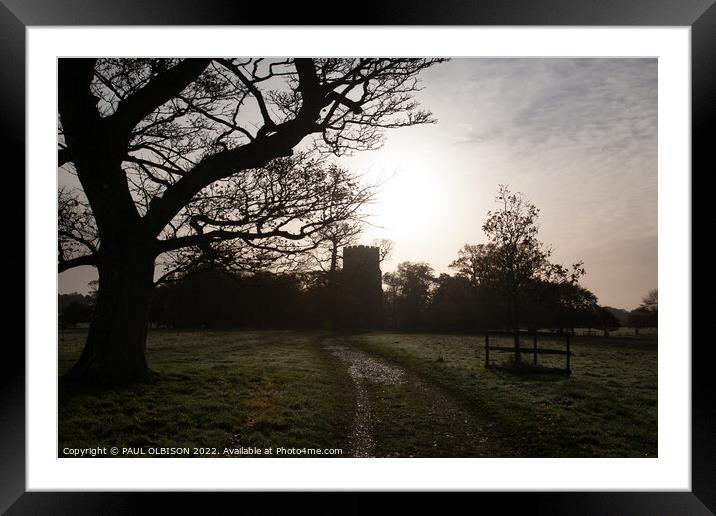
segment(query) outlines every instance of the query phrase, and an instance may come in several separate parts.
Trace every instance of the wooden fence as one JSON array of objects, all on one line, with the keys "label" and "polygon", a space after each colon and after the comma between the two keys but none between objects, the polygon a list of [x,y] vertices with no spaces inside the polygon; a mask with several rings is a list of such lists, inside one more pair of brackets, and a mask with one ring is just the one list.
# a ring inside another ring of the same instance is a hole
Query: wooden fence
[{"label": "wooden fence", "polygon": [[[567,374],[571,374],[571,363],[570,334],[538,332],[529,333],[520,331],[517,335],[516,346],[500,346],[490,345],[490,337],[509,337],[514,338],[516,336],[514,332],[494,331],[485,332],[485,368],[491,368],[490,351],[517,353],[521,359],[523,355],[532,355],[533,361],[533,365],[538,366],[538,355],[564,355],[566,360],[564,370]],[[556,349],[542,348],[538,347],[538,340],[548,338],[551,340],[557,338],[565,340],[565,349]],[[520,341],[526,337],[531,339],[532,343],[531,347],[523,347]]]}]

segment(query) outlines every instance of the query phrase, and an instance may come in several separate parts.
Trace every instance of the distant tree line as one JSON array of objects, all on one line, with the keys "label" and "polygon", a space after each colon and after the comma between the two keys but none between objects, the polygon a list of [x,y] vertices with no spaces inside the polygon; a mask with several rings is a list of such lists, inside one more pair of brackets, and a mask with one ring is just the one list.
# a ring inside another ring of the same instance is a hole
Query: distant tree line
[{"label": "distant tree line", "polygon": [[[427,263],[400,263],[395,273],[386,274],[387,289],[385,297],[389,326],[399,329],[427,331],[480,331],[492,329],[514,330],[511,311],[503,301],[498,285],[476,283],[466,274],[459,272],[453,276],[444,273],[437,275]],[[517,329],[527,330],[548,329],[559,331],[571,331],[579,327],[599,328],[607,331],[621,326],[619,320],[607,309],[598,305],[595,295],[580,285],[556,283],[542,280],[533,282],[519,294],[520,318]]]},{"label": "distant tree line", "polygon": [[89,322],[94,308],[94,301],[91,295],[85,295],[76,293],[62,294],[58,296],[58,320],[60,328],[64,329],[71,328],[76,328],[79,324]]},{"label": "distant tree line", "polygon": [[[482,228],[487,240],[480,244],[465,244],[450,265],[455,274],[437,274],[428,263],[403,261],[394,271],[383,274],[383,283],[382,320],[373,326],[410,331],[447,331],[470,332],[500,329],[513,331],[549,329],[560,332],[574,332],[574,328],[598,328],[606,333],[623,325],[638,328],[658,326],[658,296],[656,288],[649,292],[639,307],[631,312],[598,305],[596,296],[578,282],[586,272],[581,261],[566,267],[551,261],[552,249],[537,239],[539,210],[519,193],[513,193],[505,186],[500,186],[496,200],[500,208],[489,212]],[[148,312],[149,324],[154,327],[219,329],[242,328],[358,328],[360,302],[353,299],[356,281],[344,279],[339,262],[340,248],[355,242],[361,230],[359,223],[342,223],[325,229],[321,241],[301,267],[281,272],[239,270],[222,268],[220,262],[207,262],[168,277],[153,291]],[[71,327],[90,319],[96,293],[87,296],[72,294],[60,296],[60,319],[63,327]],[[392,241],[382,240],[373,243],[379,250],[376,261],[381,263],[392,251]]]},{"label": "distant tree line", "polygon": [[[339,302],[335,303],[335,279],[329,271],[315,271],[307,273],[257,274],[229,272],[204,267],[155,289],[150,305],[149,322],[152,327],[184,329],[319,329],[350,327],[351,315],[340,302],[340,285],[338,291]],[[510,318],[495,286],[475,284],[465,273],[438,274],[426,263],[402,262],[395,271],[384,274],[384,328],[409,331],[475,332],[487,330],[511,328]],[[641,306],[631,312],[598,305],[593,294],[582,286],[537,282],[521,295],[521,329],[550,329],[568,332],[576,328],[596,328],[607,331],[623,326],[641,328],[657,326],[656,291],[652,291]],[[64,328],[72,328],[89,321],[93,307],[93,295],[74,294],[59,295],[60,325]]]}]

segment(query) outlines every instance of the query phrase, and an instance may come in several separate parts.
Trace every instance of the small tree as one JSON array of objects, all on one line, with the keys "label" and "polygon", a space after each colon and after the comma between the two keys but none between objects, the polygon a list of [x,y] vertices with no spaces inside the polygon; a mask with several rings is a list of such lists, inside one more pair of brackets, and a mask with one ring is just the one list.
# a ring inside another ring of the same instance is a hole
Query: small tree
[{"label": "small tree", "polygon": [[538,227],[536,222],[539,212],[538,208],[526,200],[522,194],[511,192],[507,186],[500,184],[496,200],[501,208],[489,212],[483,227],[489,241],[491,253],[490,267],[488,275],[497,285],[505,300],[514,335],[516,363],[520,360],[518,335],[520,324],[519,298],[525,288],[546,269],[551,250],[537,240]]},{"label": "small tree", "polygon": [[539,241],[537,219],[540,211],[520,193],[512,193],[506,185],[500,185],[496,199],[500,209],[489,211],[483,229],[489,242],[481,246],[466,246],[455,265],[475,282],[492,284],[501,294],[506,304],[511,329],[514,333],[515,361],[520,361],[519,345],[520,306],[526,295],[541,283],[559,287],[559,303],[566,309],[573,309],[588,298],[576,285],[584,270],[581,262],[574,264],[571,271],[560,265],[551,263],[552,248]]},{"label": "small tree", "polygon": [[640,307],[656,316],[658,313],[658,289],[652,289],[643,299]]},{"label": "small tree", "polygon": [[391,257],[394,247],[394,242],[389,239],[374,239],[371,243],[372,246],[379,248],[379,263],[383,262]]}]

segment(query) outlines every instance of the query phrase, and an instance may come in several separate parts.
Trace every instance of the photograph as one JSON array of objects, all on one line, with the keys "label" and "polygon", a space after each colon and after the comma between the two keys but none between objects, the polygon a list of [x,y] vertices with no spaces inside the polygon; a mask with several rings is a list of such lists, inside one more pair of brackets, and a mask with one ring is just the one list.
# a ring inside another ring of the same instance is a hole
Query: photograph
[{"label": "photograph", "polygon": [[111,57],[57,58],[57,342],[57,402],[57,457],[65,459],[130,458],[658,458],[659,119],[659,60],[655,57]]}]

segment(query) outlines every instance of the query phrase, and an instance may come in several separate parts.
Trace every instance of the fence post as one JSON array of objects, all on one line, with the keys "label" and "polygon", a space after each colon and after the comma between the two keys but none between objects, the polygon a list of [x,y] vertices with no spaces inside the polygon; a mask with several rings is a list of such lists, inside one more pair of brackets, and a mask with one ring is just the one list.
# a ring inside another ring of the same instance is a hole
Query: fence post
[{"label": "fence post", "polygon": [[485,331],[485,367],[489,369],[489,332]]},{"label": "fence post", "polygon": [[570,348],[570,336],[571,335],[567,334],[566,341],[566,349],[567,353],[566,354],[566,364],[567,374],[571,373],[570,362],[571,355]]},{"label": "fence post", "polygon": [[535,332],[533,340],[533,361],[534,365],[537,365],[537,332]]}]

